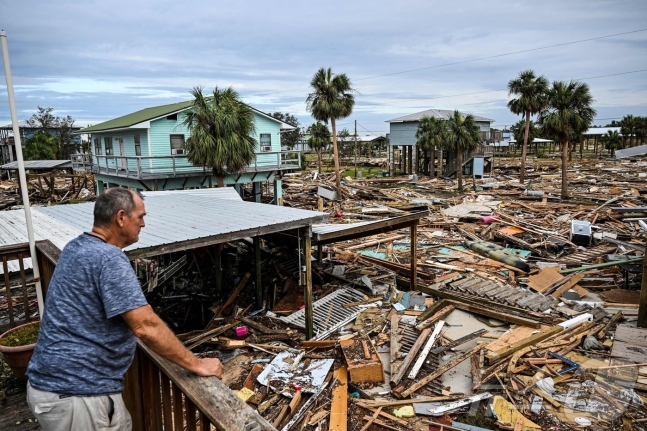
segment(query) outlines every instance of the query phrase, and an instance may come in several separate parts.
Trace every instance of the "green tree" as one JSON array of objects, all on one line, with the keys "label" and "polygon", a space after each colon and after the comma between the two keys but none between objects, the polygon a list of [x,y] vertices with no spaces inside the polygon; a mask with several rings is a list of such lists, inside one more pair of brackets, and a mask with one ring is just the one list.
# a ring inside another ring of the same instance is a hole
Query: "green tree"
[{"label": "green tree", "polygon": [[24,153],[24,160],[56,160],[57,157],[58,143],[57,139],[53,136],[45,133],[39,132],[31,137],[26,141]]},{"label": "green tree", "polygon": [[322,152],[327,148],[330,143],[330,132],[328,128],[324,123],[318,121],[312,125],[307,129],[307,133],[311,136],[308,140],[308,144],[310,148],[316,151],[318,158],[318,167],[320,175],[322,171]]},{"label": "green tree", "polygon": [[26,122],[29,127],[36,130],[40,134],[44,134],[56,137],[57,141],[56,150],[56,158],[61,159],[68,159],[70,154],[78,152],[81,148],[81,141],[78,136],[73,135],[73,130],[75,121],[71,116],[61,117],[53,115],[54,109],[50,107],[46,108],[38,106],[37,111]]},{"label": "green tree", "polygon": [[424,117],[419,121],[416,133],[417,140],[416,144],[419,148],[425,151],[430,151],[429,170],[429,175],[434,178],[435,175],[435,150],[436,146],[442,148],[446,140],[447,132],[447,128],[445,120],[434,117]]},{"label": "green tree", "polygon": [[641,145],[645,143],[645,138],[647,138],[647,117],[636,117],[636,123],[635,134],[637,142],[637,145]]},{"label": "green tree", "polygon": [[[525,120],[520,120],[509,128],[517,144],[518,144],[524,141],[526,134],[526,124],[527,124]],[[539,137],[539,132],[535,123],[531,120],[528,125],[528,144],[531,146],[534,139]]]},{"label": "green tree", "polygon": [[258,141],[251,136],[256,133],[253,110],[241,101],[237,92],[230,87],[223,90],[216,87],[212,95],[205,97],[202,87],[196,87],[190,92],[194,98],[194,105],[186,111],[183,123],[189,130],[191,135],[185,143],[188,161],[196,165],[210,167],[217,178],[219,188],[224,186],[224,179],[228,174],[240,172],[246,168],[255,158],[255,150],[258,146]]},{"label": "green tree", "polygon": [[[530,70],[525,70],[520,73],[517,79],[510,80],[508,84],[509,95],[515,95],[516,97],[508,102],[508,108],[515,114],[525,116],[525,132],[523,141],[519,181],[523,184],[525,180],[525,168],[527,148],[528,142],[532,142],[529,138],[530,117],[540,112],[546,105],[546,96],[549,84],[547,79],[543,76],[536,77],[534,71]],[[517,138],[517,143],[522,141]]]},{"label": "green tree", "polygon": [[464,116],[456,109],[453,114],[447,121],[448,136],[447,139],[449,149],[456,153],[456,171],[458,182],[458,189],[463,190],[463,152],[467,152],[472,151],[478,147],[479,143],[479,129],[474,118],[471,114]]},{"label": "green tree", "polygon": [[587,84],[575,81],[566,82],[562,81],[555,81],[548,93],[548,103],[545,109],[540,112],[538,118],[538,124],[547,135],[553,136],[561,143],[562,151],[562,174],[561,195],[562,199],[568,199],[568,188],[567,165],[569,150],[569,144],[574,134],[581,134],[590,127],[597,112],[591,107],[594,101]]},{"label": "green tree", "polygon": [[354,95],[355,91],[352,87],[350,79],[344,74],[333,74],[332,69],[321,68],[315,74],[312,79],[310,84],[312,91],[308,96],[306,100],[307,109],[315,119],[326,123],[330,120],[331,124],[333,141],[333,150],[335,167],[336,183],[338,198],[341,198],[341,184],[337,138],[336,120],[347,117],[351,115],[355,102]]},{"label": "green tree", "polygon": [[620,147],[622,143],[622,138],[618,132],[614,130],[615,131],[608,131],[606,134],[602,135],[601,140],[605,146],[606,149],[609,150],[609,154]]},{"label": "green tree", "polygon": [[288,113],[274,112],[271,116],[285,123],[295,127],[294,129],[281,132],[281,144],[287,146],[288,149],[291,150],[298,144],[301,138],[301,131],[300,124],[298,118]]},{"label": "green tree", "polygon": [[625,115],[620,122],[621,132],[624,138],[628,137],[630,142],[629,146],[633,147],[636,130],[638,126],[638,119],[632,115]]},{"label": "green tree", "polygon": [[337,138],[338,151],[340,160],[344,160],[352,157],[354,148],[354,135],[350,134],[349,129],[345,128],[338,133]]}]

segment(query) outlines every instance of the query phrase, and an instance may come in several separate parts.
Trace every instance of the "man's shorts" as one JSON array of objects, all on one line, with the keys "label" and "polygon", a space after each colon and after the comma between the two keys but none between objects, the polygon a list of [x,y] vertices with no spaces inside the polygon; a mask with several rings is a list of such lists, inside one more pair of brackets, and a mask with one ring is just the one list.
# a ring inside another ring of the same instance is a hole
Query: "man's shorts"
[{"label": "man's shorts", "polygon": [[29,407],[44,431],[96,431],[100,430],[119,431],[132,431],[131,417],[125,405],[121,394],[97,396],[68,396],[40,390],[33,388],[28,382],[27,389],[27,400]]}]

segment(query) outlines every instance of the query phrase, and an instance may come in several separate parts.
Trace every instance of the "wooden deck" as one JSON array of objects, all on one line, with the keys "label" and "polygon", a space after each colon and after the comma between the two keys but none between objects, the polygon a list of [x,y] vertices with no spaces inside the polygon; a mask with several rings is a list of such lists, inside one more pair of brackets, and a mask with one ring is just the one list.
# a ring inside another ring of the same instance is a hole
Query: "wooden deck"
[{"label": "wooden deck", "polygon": [[26,401],[26,382],[17,389],[12,390],[5,400],[0,401],[0,430],[7,431],[33,431],[42,429],[36,421],[29,408]]}]

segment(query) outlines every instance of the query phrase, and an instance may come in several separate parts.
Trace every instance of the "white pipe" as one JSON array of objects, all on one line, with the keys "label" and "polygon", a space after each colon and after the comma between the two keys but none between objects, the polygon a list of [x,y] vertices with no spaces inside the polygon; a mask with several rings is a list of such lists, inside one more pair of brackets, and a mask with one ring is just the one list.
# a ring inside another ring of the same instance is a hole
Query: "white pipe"
[{"label": "white pipe", "polygon": [[29,201],[28,189],[21,143],[19,127],[17,115],[8,50],[6,32],[0,29],[0,40],[7,86],[7,90],[14,135],[14,144],[16,152],[23,205],[25,213],[30,253],[32,261],[33,273],[35,281],[39,313],[42,320],[44,309],[44,305],[38,264],[36,252],[31,213]]}]

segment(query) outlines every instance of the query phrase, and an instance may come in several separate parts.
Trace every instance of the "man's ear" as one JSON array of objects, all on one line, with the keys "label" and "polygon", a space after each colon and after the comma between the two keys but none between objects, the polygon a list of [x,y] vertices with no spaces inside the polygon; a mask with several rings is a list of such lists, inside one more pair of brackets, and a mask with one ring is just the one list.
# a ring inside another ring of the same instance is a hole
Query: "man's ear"
[{"label": "man's ear", "polygon": [[126,216],[126,214],[124,210],[123,209],[118,211],[115,217],[116,217],[117,226],[122,227],[124,226],[124,220]]}]

